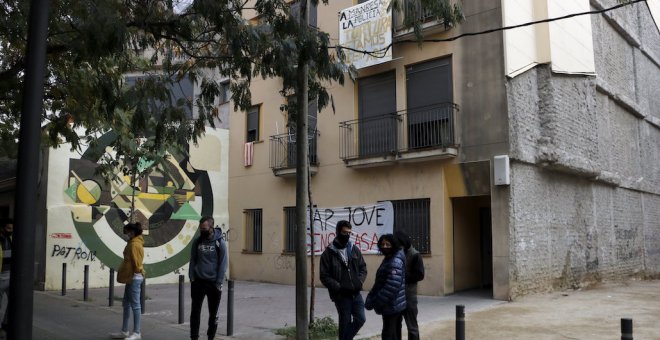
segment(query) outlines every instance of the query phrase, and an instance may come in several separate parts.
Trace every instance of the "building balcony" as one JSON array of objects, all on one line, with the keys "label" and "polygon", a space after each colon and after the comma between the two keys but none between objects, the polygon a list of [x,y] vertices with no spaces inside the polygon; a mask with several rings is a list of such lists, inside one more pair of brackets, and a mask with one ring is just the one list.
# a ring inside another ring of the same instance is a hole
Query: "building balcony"
[{"label": "building balcony", "polygon": [[414,34],[412,28],[406,28],[406,19],[411,22],[417,21],[421,23],[421,29],[427,34],[434,34],[444,31],[448,29],[443,22],[437,19],[430,10],[422,10],[421,4],[421,0],[403,0],[403,10],[399,12],[397,11],[393,11],[393,21],[394,33],[393,37],[398,40],[411,38]]},{"label": "building balcony", "polygon": [[422,161],[452,158],[458,154],[458,147],[455,141],[454,124],[455,114],[458,110],[457,105],[452,103],[445,103],[403,111],[362,119],[340,122],[340,157],[348,167],[367,167],[382,166],[398,162],[407,162]]},{"label": "building balcony", "polygon": [[[286,133],[272,136],[270,138],[270,166],[275,176],[283,176],[281,177],[295,176],[296,172],[297,160],[296,150],[297,146],[295,134]],[[309,131],[309,147],[310,172],[313,176],[318,170],[317,139],[318,135],[318,131]]]}]

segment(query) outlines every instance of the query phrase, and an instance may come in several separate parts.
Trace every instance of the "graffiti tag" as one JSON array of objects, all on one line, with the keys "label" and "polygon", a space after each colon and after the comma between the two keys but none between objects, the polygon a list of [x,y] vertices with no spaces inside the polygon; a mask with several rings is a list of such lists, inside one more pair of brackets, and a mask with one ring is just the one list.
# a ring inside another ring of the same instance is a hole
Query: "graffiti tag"
[{"label": "graffiti tag", "polygon": [[53,249],[51,257],[62,257],[66,259],[77,260],[86,260],[91,262],[96,260],[96,251],[85,250],[79,246],[77,247],[69,247],[57,245],[53,245]]}]

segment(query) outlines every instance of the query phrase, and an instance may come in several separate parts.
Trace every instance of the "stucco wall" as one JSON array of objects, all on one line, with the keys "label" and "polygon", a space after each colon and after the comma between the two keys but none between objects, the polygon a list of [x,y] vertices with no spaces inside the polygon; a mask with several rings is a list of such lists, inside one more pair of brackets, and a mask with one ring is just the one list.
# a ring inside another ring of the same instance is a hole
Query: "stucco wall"
[{"label": "stucco wall", "polygon": [[[660,107],[654,104],[659,95],[660,64],[653,54],[660,36],[652,21],[645,3],[621,11],[592,17],[597,77],[557,75],[546,66],[537,67],[508,81],[507,88],[511,137],[512,177],[510,205],[511,217],[510,233],[511,255],[511,297],[538,291],[578,287],[599,280],[619,279],[632,276],[658,276],[660,220],[656,214],[660,209],[660,127],[655,118],[660,112]],[[605,2],[591,1],[595,8],[606,6]]]}]

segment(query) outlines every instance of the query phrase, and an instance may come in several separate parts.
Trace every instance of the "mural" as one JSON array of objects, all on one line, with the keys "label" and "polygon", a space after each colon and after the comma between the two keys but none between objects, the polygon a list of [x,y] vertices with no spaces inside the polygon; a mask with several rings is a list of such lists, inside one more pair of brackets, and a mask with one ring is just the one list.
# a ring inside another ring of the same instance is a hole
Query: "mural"
[{"label": "mural", "polygon": [[[210,129],[197,146],[191,146],[190,156],[171,155],[164,164],[159,165],[148,176],[138,179],[132,188],[130,178],[119,171],[114,179],[109,182],[96,173],[100,153],[87,150],[81,154],[69,153],[65,156],[62,149],[51,149],[49,169],[47,264],[46,289],[58,289],[62,275],[56,273],[62,262],[73,263],[74,278],[83,264],[90,264],[90,269],[97,268],[98,273],[92,281],[97,281],[96,286],[107,285],[107,268],[117,268],[121,262],[123,249],[126,243],[122,228],[131,219],[131,208],[134,207],[134,220],[143,224],[145,243],[145,268],[148,280],[165,276],[155,282],[176,282],[178,273],[184,274],[189,260],[191,241],[197,232],[198,220],[204,215],[213,215],[218,226],[226,226],[227,208],[227,172],[226,163],[228,131]],[[112,133],[103,137],[106,145],[100,145],[103,149],[113,138]],[[68,286],[75,287],[78,281],[74,280]]]}]

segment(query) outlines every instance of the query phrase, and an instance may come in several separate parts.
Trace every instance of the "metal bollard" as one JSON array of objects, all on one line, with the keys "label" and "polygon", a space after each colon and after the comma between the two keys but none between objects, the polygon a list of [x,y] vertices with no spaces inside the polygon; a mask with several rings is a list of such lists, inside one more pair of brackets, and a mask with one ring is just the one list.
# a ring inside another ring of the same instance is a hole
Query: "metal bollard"
[{"label": "metal bollard", "polygon": [[234,308],[234,280],[228,280],[228,286],[227,309],[227,336],[233,336],[233,330]]},{"label": "metal bollard", "polygon": [[179,299],[178,301],[179,305],[178,314],[179,312],[178,319],[178,323],[183,325],[184,321],[184,284],[185,276],[183,275],[179,275]]},{"label": "metal bollard", "polygon": [[456,308],[456,340],[465,340],[465,320],[464,305],[457,305]]},{"label": "metal bollard", "polygon": [[88,301],[88,296],[89,276],[89,265],[85,265],[84,268],[84,288],[83,292],[84,296],[84,301]]},{"label": "metal bollard", "polygon": [[66,269],[67,265],[66,263],[62,263],[62,282],[61,286],[62,292],[61,290],[61,295],[64,296],[66,295]]},{"label": "metal bollard", "polygon": [[633,320],[630,318],[622,318],[621,321],[621,340],[633,340]]},{"label": "metal bollard", "polygon": [[140,303],[141,307],[141,314],[144,314],[146,309],[145,303],[146,301],[146,279],[145,277],[141,285]]},{"label": "metal bollard", "polygon": [[114,277],[115,271],[111,267],[110,271],[109,282],[109,289],[108,306],[111,307],[113,306],[114,302]]}]

